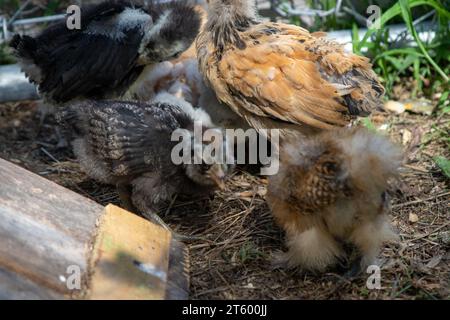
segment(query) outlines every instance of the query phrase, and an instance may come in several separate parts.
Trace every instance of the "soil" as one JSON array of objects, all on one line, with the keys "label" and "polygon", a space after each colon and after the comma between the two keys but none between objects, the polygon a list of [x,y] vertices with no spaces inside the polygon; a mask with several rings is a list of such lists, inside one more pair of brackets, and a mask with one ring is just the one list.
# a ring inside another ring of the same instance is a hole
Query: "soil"
[{"label": "soil", "polygon": [[[376,113],[369,118],[378,130],[404,146],[407,160],[400,180],[392,186],[392,221],[402,240],[397,244],[387,244],[380,254],[382,289],[368,290],[366,284],[368,273],[353,279],[347,279],[336,273],[316,274],[302,273],[296,270],[275,269],[272,263],[274,254],[280,250],[285,250],[282,231],[276,226],[264,199],[268,179],[239,170],[231,178],[225,191],[216,192],[215,196],[198,201],[184,202],[176,201],[160,214],[173,229],[183,234],[200,236],[206,239],[188,243],[191,256],[191,298],[196,299],[390,299],[450,299],[450,241],[449,180],[435,163],[434,158],[439,155],[449,157],[448,133],[450,128],[450,117],[444,114],[427,116],[405,112],[399,115],[384,113]],[[0,157],[8,160],[104,205],[111,203],[120,204],[114,188],[100,184],[88,178],[78,165],[69,147],[60,146],[59,142],[64,134],[56,123],[51,114],[47,114],[39,102],[22,102],[11,104],[0,105]]]}]

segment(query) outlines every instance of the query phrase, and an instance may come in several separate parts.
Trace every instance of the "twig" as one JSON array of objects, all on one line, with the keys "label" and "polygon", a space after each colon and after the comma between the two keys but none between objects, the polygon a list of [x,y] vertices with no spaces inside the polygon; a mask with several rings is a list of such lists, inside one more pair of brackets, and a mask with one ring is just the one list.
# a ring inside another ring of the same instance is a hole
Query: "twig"
[{"label": "twig", "polygon": [[221,287],[207,290],[202,291],[196,294],[195,297],[198,298],[200,296],[211,293],[215,293],[224,291],[228,289],[229,289],[226,285],[225,287]]},{"label": "twig", "polygon": [[411,169],[415,171],[417,171],[423,173],[429,174],[430,172],[428,170],[424,169],[411,165],[405,164],[404,166],[407,168]]},{"label": "twig", "polygon": [[397,209],[402,207],[407,206],[414,204],[422,203],[427,201],[439,198],[450,195],[450,192],[446,192],[444,193],[427,198],[423,199],[416,200],[399,204],[397,205],[392,206],[393,209]]},{"label": "twig", "polygon": [[55,162],[58,163],[59,163],[61,162],[57,159],[43,147],[41,147],[40,150]]},{"label": "twig", "polygon": [[178,196],[178,194],[175,194],[175,195],[172,199],[166,211],[165,212],[164,217],[166,217],[170,212],[173,207],[174,204]]},{"label": "twig", "polygon": [[245,238],[233,239],[236,237],[234,236],[233,238],[228,240],[216,243],[213,242],[209,243],[194,245],[189,246],[189,248],[190,250],[203,248],[213,246],[217,246],[228,245],[234,243],[238,243],[243,242],[249,240],[249,238]]},{"label": "twig", "polygon": [[422,239],[434,234],[438,231],[450,225],[450,221],[440,226],[432,231],[416,237],[405,241],[405,243],[407,243],[418,240]]}]

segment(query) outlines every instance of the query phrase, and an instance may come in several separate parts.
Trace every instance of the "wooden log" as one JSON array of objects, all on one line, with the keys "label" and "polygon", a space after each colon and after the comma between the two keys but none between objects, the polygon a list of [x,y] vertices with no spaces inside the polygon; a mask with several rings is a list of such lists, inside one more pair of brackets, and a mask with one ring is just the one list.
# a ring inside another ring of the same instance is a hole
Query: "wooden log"
[{"label": "wooden log", "polygon": [[0,159],[0,244],[0,266],[25,277],[37,284],[64,295],[71,295],[78,293],[68,289],[64,280],[67,275],[67,269],[74,265],[79,266],[81,273],[85,276],[88,266],[87,262],[90,254],[90,245],[94,240],[96,228],[96,223],[104,211],[102,206],[92,201],[10,163]]},{"label": "wooden log", "polygon": [[164,299],[166,290],[171,234],[166,230],[115,206],[107,206],[101,222],[94,250],[92,265],[92,272],[89,299]]},{"label": "wooden log", "polygon": [[41,177],[1,159],[0,161],[0,298],[21,299],[146,299],[187,298],[188,287],[185,246],[173,240],[169,232],[133,214],[114,206],[104,207],[94,202]]},{"label": "wooden log", "polygon": [[13,300],[38,300],[63,299],[64,296],[52,290],[39,285],[24,277],[20,275],[6,269],[0,268],[0,300]]}]

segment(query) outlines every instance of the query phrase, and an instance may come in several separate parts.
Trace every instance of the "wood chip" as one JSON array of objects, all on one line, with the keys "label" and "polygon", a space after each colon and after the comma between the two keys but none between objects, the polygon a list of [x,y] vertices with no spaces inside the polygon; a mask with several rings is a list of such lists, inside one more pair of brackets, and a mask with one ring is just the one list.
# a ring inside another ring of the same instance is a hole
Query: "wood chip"
[{"label": "wood chip", "polygon": [[387,102],[386,102],[384,106],[384,109],[388,111],[393,112],[397,114],[400,114],[404,112],[405,110],[405,106],[403,103],[396,101],[391,100]]},{"label": "wood chip", "polygon": [[400,131],[402,135],[402,144],[406,146],[407,145],[409,144],[412,139],[412,132],[406,129],[404,129]]},{"label": "wood chip", "polygon": [[437,266],[439,264],[443,257],[442,255],[438,255],[436,256],[435,256],[431,259],[430,260],[426,265],[427,268],[433,268]]},{"label": "wood chip", "polygon": [[417,214],[413,213],[410,213],[409,216],[409,220],[411,223],[415,223],[418,222],[419,218],[418,218]]},{"label": "wood chip", "polygon": [[255,194],[251,191],[246,191],[238,193],[237,192],[236,196],[241,199],[246,198],[250,198]]}]

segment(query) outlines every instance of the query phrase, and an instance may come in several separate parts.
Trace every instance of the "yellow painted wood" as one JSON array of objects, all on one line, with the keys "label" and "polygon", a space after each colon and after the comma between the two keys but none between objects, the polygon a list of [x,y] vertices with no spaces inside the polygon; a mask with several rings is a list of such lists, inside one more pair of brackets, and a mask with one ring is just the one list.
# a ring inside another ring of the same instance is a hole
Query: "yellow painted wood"
[{"label": "yellow painted wood", "polygon": [[92,257],[92,270],[88,299],[165,299],[171,236],[170,232],[146,220],[113,205],[108,205],[100,223]]}]

